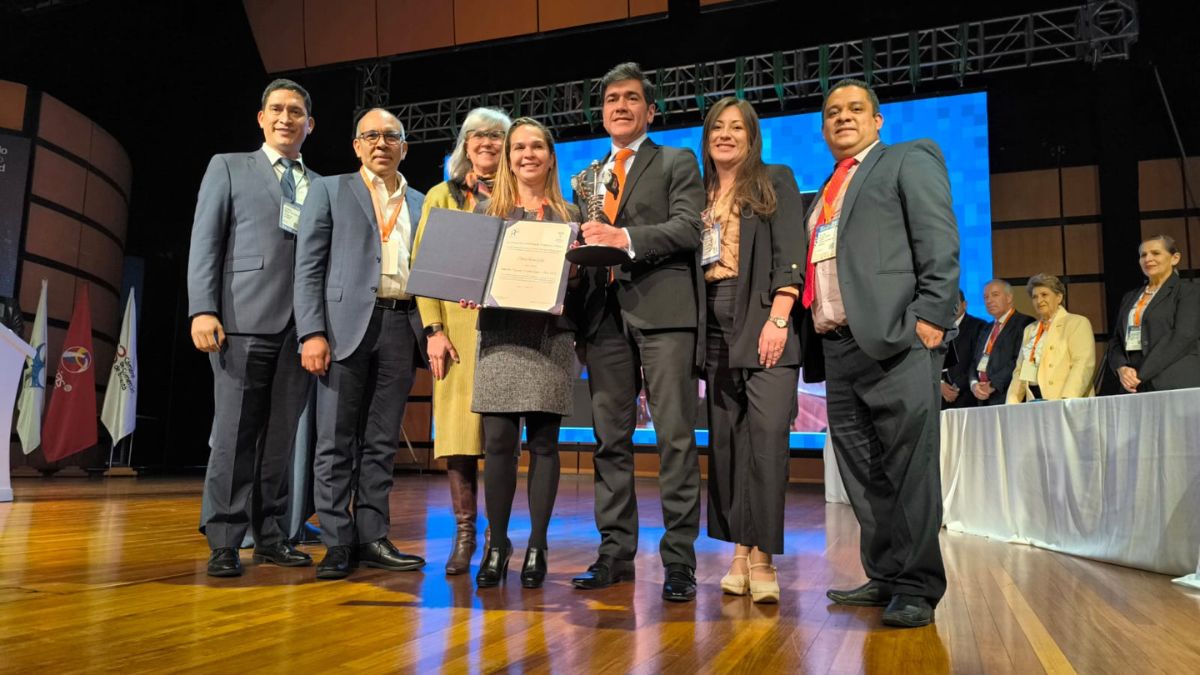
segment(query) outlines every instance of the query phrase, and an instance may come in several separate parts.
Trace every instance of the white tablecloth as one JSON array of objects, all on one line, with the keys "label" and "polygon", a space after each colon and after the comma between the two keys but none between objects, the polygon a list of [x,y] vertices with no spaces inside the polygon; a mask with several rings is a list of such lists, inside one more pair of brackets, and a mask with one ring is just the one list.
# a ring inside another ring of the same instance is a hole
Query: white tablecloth
[{"label": "white tablecloth", "polygon": [[[942,474],[945,525],[948,529],[1039,547],[1166,574],[1188,574],[1176,582],[1200,588],[1200,389],[945,411],[941,414]],[[838,473],[827,468],[826,496],[840,502],[841,486],[828,484]],[[832,467],[832,454],[827,447],[826,462]]]}]

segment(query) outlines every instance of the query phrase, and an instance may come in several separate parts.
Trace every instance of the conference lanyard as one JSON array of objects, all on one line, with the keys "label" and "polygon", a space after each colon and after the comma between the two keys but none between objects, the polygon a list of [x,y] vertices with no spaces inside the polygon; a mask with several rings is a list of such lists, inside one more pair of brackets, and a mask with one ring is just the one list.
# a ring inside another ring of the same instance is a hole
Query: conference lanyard
[{"label": "conference lanyard", "polygon": [[1035,339],[1032,344],[1030,352],[1029,361],[1031,363],[1036,363],[1035,356],[1037,347],[1046,329],[1045,323],[1039,321],[1039,327]]},{"label": "conference lanyard", "polygon": [[985,347],[985,354],[990,356],[990,354],[993,349],[995,341],[1002,330],[1015,311],[1015,309],[1011,309],[998,321],[998,327],[989,337]]},{"label": "conference lanyard", "polygon": [[1143,310],[1149,299],[1153,297],[1153,293],[1144,292],[1141,296],[1135,308],[1132,323],[1132,325],[1136,327],[1140,326]]},{"label": "conference lanyard", "polygon": [[379,198],[375,189],[367,175],[364,168],[360,174],[371,196],[373,206],[377,220],[377,224],[381,229],[381,237],[383,242],[388,242],[404,203],[404,194],[402,193],[390,218],[385,221],[383,207],[379,202]]}]

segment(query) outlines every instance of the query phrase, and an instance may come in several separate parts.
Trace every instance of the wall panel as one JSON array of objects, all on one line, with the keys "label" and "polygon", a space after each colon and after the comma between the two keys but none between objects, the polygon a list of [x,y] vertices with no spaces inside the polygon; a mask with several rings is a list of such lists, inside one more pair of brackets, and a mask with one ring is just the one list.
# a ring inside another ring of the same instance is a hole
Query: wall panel
[{"label": "wall panel", "polygon": [[590,0],[586,2],[580,2],[576,0],[538,0],[538,28],[543,32],[572,27],[624,19],[629,17],[629,4],[627,0]]},{"label": "wall panel", "polygon": [[377,0],[377,40],[379,56],[384,56],[421,51],[451,46],[455,45],[454,24],[454,3],[446,1],[440,2],[429,2],[425,0]]},{"label": "wall panel", "polygon": [[376,9],[375,0],[341,0],[335,3],[324,0],[304,0],[304,41],[306,62],[309,67],[325,64],[373,58],[378,54],[376,39]]},{"label": "wall panel", "polygon": [[243,4],[265,69],[268,73],[305,68],[307,64],[305,59],[304,0],[244,0]]},{"label": "wall panel", "polygon": [[538,29],[538,19],[537,0],[455,0],[454,5],[455,36],[457,45],[536,33]]}]

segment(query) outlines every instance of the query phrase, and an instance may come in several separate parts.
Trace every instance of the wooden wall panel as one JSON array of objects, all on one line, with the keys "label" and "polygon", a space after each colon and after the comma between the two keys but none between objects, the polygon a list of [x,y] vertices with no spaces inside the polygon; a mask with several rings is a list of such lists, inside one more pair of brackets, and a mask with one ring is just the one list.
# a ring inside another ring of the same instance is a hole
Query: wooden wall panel
[{"label": "wooden wall panel", "polygon": [[[41,286],[41,280],[46,279],[48,283],[47,296],[47,312],[49,317],[66,321],[70,320],[74,299],[75,279],[74,275],[25,260],[22,266],[20,301],[21,310],[31,313],[36,313]],[[33,322],[29,320],[26,324],[30,331]]]},{"label": "wooden wall panel", "polygon": [[455,38],[458,45],[529,34],[537,32],[538,24],[537,0],[455,0],[454,5]]},{"label": "wooden wall panel", "polygon": [[99,278],[116,288],[120,288],[123,269],[123,258],[121,247],[110,238],[91,227],[84,226],[80,229],[78,268]]},{"label": "wooden wall panel", "polygon": [[590,0],[583,2],[576,0],[538,0],[538,27],[541,32],[629,18],[629,0]]},{"label": "wooden wall panel", "polygon": [[[1181,258],[1178,269],[1190,269],[1198,251],[1200,251],[1200,245],[1197,241],[1197,236],[1200,232],[1199,219],[1195,218],[1190,218],[1192,229],[1191,237],[1192,241],[1192,252],[1187,251],[1186,238],[1186,224],[1184,218],[1167,218],[1163,219],[1142,219],[1140,225],[1143,239],[1153,236],[1163,234],[1170,236],[1175,239],[1176,245],[1181,254]],[[1132,264],[1137,264],[1137,251],[1130,252],[1130,259]]]},{"label": "wooden wall panel", "polygon": [[91,146],[92,122],[82,114],[50,95],[44,93],[41,98],[41,105],[38,136],[86,160],[90,152]]},{"label": "wooden wall panel", "polygon": [[1184,207],[1183,186],[1179,160],[1174,159],[1140,161],[1138,165],[1139,183],[1139,207],[1141,211],[1180,209]]},{"label": "wooden wall panel", "polygon": [[119,307],[119,297],[111,291],[88,281],[84,279],[77,279],[76,287],[86,283],[89,287],[88,291],[92,314],[92,329],[108,335],[115,339],[119,338],[121,315],[124,307]]},{"label": "wooden wall panel", "polygon": [[379,55],[384,56],[454,46],[454,3],[449,1],[431,2],[424,0],[377,0],[377,40]]},{"label": "wooden wall panel", "polygon": [[1000,222],[1008,221],[1053,218],[1060,217],[1057,171],[1053,169],[995,174],[991,175],[991,188],[992,220]]},{"label": "wooden wall panel", "polygon": [[1092,324],[1093,331],[1099,333],[1107,332],[1107,326],[1103,283],[1094,283],[1076,282],[1069,285],[1064,303],[1070,312],[1088,317]]},{"label": "wooden wall panel", "polygon": [[113,136],[98,126],[93,126],[93,130],[89,155],[89,161],[94,167],[116,183],[126,196],[131,195],[132,179],[132,168],[130,160],[126,152]]},{"label": "wooden wall panel", "polygon": [[307,64],[305,58],[305,45],[304,0],[244,0],[243,4],[265,69],[269,73],[304,68]]},{"label": "wooden wall panel", "polygon": [[629,0],[629,15],[632,17],[643,16],[655,14],[662,14],[668,12],[668,0]]},{"label": "wooden wall panel", "polygon": [[19,131],[23,131],[27,92],[26,86],[18,83],[0,80],[0,127]]},{"label": "wooden wall panel", "polygon": [[416,373],[413,386],[409,396],[432,396],[432,385],[433,381],[429,370],[425,369],[418,369]]},{"label": "wooden wall panel", "polygon": [[402,428],[411,443],[423,443],[431,441],[431,402],[410,402],[406,405]]},{"label": "wooden wall panel", "polygon": [[1066,271],[1067,275],[1097,274],[1103,272],[1103,251],[1101,226],[1097,222],[1077,225],[1068,225],[1064,227],[1064,231],[1066,242]]},{"label": "wooden wall panel", "polygon": [[1063,254],[1060,227],[1036,227],[993,230],[993,258],[994,274],[999,277],[1009,278],[1016,277],[1028,277],[1041,272],[1059,275],[1063,273]]},{"label": "wooden wall panel", "polygon": [[789,460],[788,470],[789,472],[789,482],[808,483],[824,483],[824,465],[823,460],[819,458],[794,457]]},{"label": "wooden wall panel", "polygon": [[1066,217],[1081,216],[1094,216],[1101,213],[1098,167],[1091,165],[1085,166],[1064,168],[1062,177],[1063,187],[1063,212]]},{"label": "wooden wall panel", "polygon": [[305,59],[309,67],[325,64],[373,58],[378,54],[376,38],[376,0],[304,0],[304,33]]},{"label": "wooden wall panel", "polygon": [[[36,204],[30,204],[26,241],[26,252],[73,266],[77,265],[79,254],[81,222],[68,216]],[[22,301],[21,306],[24,311],[33,312],[36,305],[27,305]]]},{"label": "wooden wall panel", "polygon": [[126,202],[119,192],[109,183],[92,172],[87,172],[87,178],[83,214],[106,228],[123,242],[125,237],[128,213]]},{"label": "wooden wall panel", "polygon": [[80,165],[55,152],[39,145],[35,151],[35,155],[32,188],[32,193],[78,213],[83,211],[86,169]]}]

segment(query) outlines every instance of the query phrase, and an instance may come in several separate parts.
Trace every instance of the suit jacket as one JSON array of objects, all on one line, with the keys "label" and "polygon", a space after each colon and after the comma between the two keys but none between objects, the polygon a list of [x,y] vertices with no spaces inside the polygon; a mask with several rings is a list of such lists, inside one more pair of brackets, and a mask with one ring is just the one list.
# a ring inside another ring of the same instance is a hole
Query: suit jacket
[{"label": "suit jacket", "polygon": [[[1008,389],[1011,383],[1017,359],[1021,351],[1025,328],[1035,321],[1032,317],[1015,311],[1001,330],[993,346],[986,371],[989,381],[993,388],[993,393],[987,400],[981,403],[985,405],[1001,405],[1006,402]],[[972,384],[978,381],[978,366],[985,350],[988,337],[995,323],[994,321],[986,324],[980,336],[971,366],[970,375]]]},{"label": "suit jacket", "polygon": [[[840,287],[848,325],[859,347],[872,358],[881,361],[911,348],[917,339],[915,330],[917,318],[946,329],[953,327],[959,289],[959,241],[946,167],[938,146],[932,140],[925,139],[888,146],[881,142],[867,154],[847,185],[839,219],[836,260]],[[824,381],[824,360],[821,339],[812,327],[811,311],[805,311],[801,337],[804,354],[804,381]],[[821,201],[817,198],[809,211]]]},{"label": "suit jacket", "polygon": [[[730,368],[759,368],[758,340],[763,326],[769,318],[775,291],[789,285],[802,286],[806,262],[807,243],[802,220],[805,208],[791,169],[783,165],[768,165],[768,169],[777,197],[777,211],[766,219],[745,208],[740,219],[737,300],[735,306],[734,324],[737,328],[730,345]],[[789,326],[783,353],[777,364],[785,366],[795,366],[801,363],[798,332],[794,320]]]},{"label": "suit jacket", "polygon": [[[218,154],[212,158],[201,183],[191,236],[188,269],[189,317],[207,313],[218,316],[226,333],[274,334],[284,330],[292,316],[293,272],[296,236],[279,228],[282,193],[279,180],[265,153],[260,149],[249,153]],[[311,188],[320,176],[305,167]]]},{"label": "suit jacket", "polygon": [[[629,170],[614,226],[628,229],[635,259],[615,270],[616,293],[624,322],[642,330],[665,329],[693,329],[703,336],[703,277],[698,258],[702,224],[699,216],[706,202],[696,157],[691,150],[659,146],[648,138],[640,147]],[[579,335],[582,339],[593,335],[600,325],[605,305],[607,269],[593,268],[584,275],[579,291],[584,299]],[[703,340],[697,339],[697,365],[703,360]]]},{"label": "suit jacket", "polygon": [[958,333],[949,344],[949,351],[955,355],[953,359],[947,358],[948,366],[941,378],[958,388],[960,394],[953,404],[942,399],[942,409],[951,409],[975,406],[979,402],[970,390],[970,383],[975,374],[974,368],[976,351],[983,348],[979,346],[980,339],[986,342],[987,334],[985,329],[989,324],[981,319],[965,313],[958,327]]},{"label": "suit jacket", "polygon": [[[1089,397],[1093,395],[1093,376],[1095,367],[1096,347],[1092,326],[1086,317],[1069,313],[1064,307],[1060,307],[1042,337],[1045,344],[1042,359],[1038,369],[1037,383],[1045,400]],[[1007,403],[1018,403],[1033,399],[1028,387],[1019,377],[1022,365],[1019,354],[1007,395]],[[1025,344],[1034,339],[1039,324],[1035,320],[1025,328],[1021,344]]]},{"label": "suit jacket", "polygon": [[[359,172],[320,179],[311,185],[301,214],[295,262],[295,312],[298,337],[303,338],[316,333],[324,333],[329,343],[333,360],[342,360],[354,352],[365,333],[373,311],[381,273],[381,235],[376,220],[372,198]],[[410,218],[409,249],[411,251],[425,195],[409,186],[405,198]],[[423,331],[418,312],[412,311],[410,318],[420,354],[424,355]]]},{"label": "suit jacket", "polygon": [[[1156,391],[1200,387],[1200,287],[1173,274],[1144,307],[1141,322],[1142,361],[1137,370],[1142,383],[1137,391]],[[1108,350],[1108,365],[1115,374],[1120,367],[1132,365],[1125,351],[1125,337],[1128,327],[1128,316],[1144,290],[1140,288],[1131,291],[1123,297],[1114,321],[1115,326]]]}]

